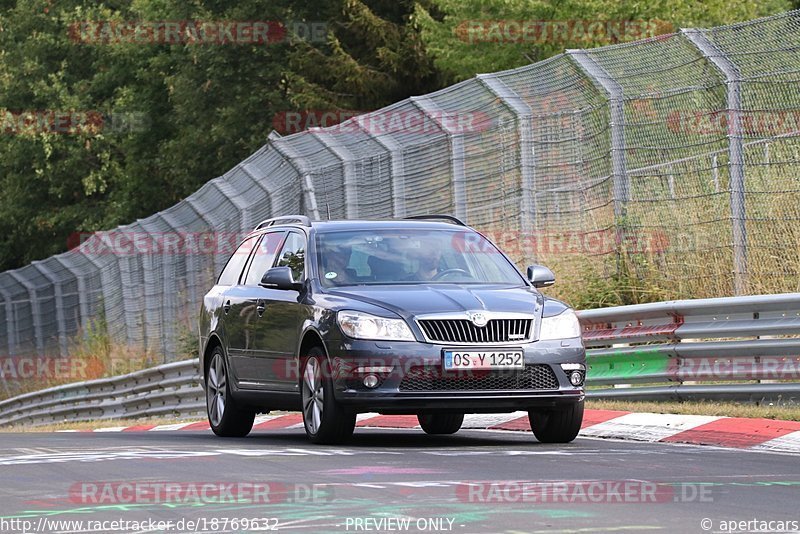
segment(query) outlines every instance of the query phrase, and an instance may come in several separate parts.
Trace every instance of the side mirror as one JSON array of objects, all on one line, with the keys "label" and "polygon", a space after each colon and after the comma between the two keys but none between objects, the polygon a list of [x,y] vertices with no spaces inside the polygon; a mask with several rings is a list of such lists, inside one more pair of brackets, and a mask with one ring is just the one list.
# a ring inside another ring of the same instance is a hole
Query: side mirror
[{"label": "side mirror", "polygon": [[285,290],[300,290],[302,287],[302,283],[296,282],[294,281],[291,268],[287,266],[281,266],[279,267],[273,267],[266,271],[261,280],[260,285]]},{"label": "side mirror", "polygon": [[532,265],[527,268],[527,277],[534,287],[538,288],[550,286],[555,283],[555,274],[548,268],[541,265]]}]

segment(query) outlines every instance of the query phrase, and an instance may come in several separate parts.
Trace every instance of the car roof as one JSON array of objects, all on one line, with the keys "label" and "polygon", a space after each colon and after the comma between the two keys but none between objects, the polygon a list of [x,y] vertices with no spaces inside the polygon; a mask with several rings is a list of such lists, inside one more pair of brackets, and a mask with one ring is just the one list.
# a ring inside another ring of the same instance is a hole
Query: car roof
[{"label": "car roof", "polygon": [[451,230],[458,229],[471,229],[468,227],[462,226],[447,222],[427,220],[394,219],[396,220],[346,220],[316,221],[312,222],[312,226],[315,230],[323,232],[329,231],[392,228],[410,228]]},{"label": "car roof", "polygon": [[308,220],[308,224],[298,221],[281,222],[277,221],[273,224],[255,229],[247,235],[256,235],[270,229],[283,229],[292,228],[296,229],[311,228],[316,232],[323,233],[338,231],[369,230],[380,229],[422,229],[451,231],[455,230],[466,231],[475,231],[470,227],[444,221],[427,219],[382,219],[378,220],[358,219],[350,219],[348,220],[334,220],[316,221]]}]

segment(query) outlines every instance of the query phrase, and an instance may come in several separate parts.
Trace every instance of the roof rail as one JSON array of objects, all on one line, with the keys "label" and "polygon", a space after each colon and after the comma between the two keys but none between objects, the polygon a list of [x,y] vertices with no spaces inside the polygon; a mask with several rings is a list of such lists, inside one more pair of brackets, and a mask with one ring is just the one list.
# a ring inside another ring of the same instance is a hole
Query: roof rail
[{"label": "roof rail", "polygon": [[442,220],[446,221],[462,226],[467,226],[463,221],[456,217],[451,215],[443,214],[431,214],[429,215],[420,215],[408,216],[404,218],[407,220]]},{"label": "roof rail", "polygon": [[281,224],[293,222],[298,223],[303,226],[311,226],[311,221],[307,216],[301,215],[287,215],[272,218],[261,221],[255,228],[253,231],[279,224]]}]

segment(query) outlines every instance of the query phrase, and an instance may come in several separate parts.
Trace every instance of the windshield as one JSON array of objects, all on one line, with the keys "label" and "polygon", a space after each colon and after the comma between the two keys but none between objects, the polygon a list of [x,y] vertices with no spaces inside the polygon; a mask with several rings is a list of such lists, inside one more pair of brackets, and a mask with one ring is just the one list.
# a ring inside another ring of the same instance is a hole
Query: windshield
[{"label": "windshield", "polygon": [[468,231],[386,229],[382,230],[326,232],[317,234],[317,248],[318,268],[322,285],[328,287],[348,285],[436,283],[481,284],[524,284],[522,277],[493,244],[476,232]]}]

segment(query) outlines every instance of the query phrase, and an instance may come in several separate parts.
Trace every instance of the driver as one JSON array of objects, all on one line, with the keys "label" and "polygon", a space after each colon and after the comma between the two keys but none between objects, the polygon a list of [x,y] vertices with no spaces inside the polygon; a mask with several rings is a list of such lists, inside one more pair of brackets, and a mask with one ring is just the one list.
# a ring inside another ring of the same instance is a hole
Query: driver
[{"label": "driver", "polygon": [[325,272],[323,274],[327,280],[336,285],[350,284],[356,282],[356,274],[355,270],[348,267],[352,251],[350,246],[342,244],[338,246],[332,245],[325,246],[322,251],[322,258]]},{"label": "driver", "polygon": [[440,248],[435,245],[420,249],[417,253],[418,269],[411,277],[415,280],[431,280],[439,274],[442,252]]}]

